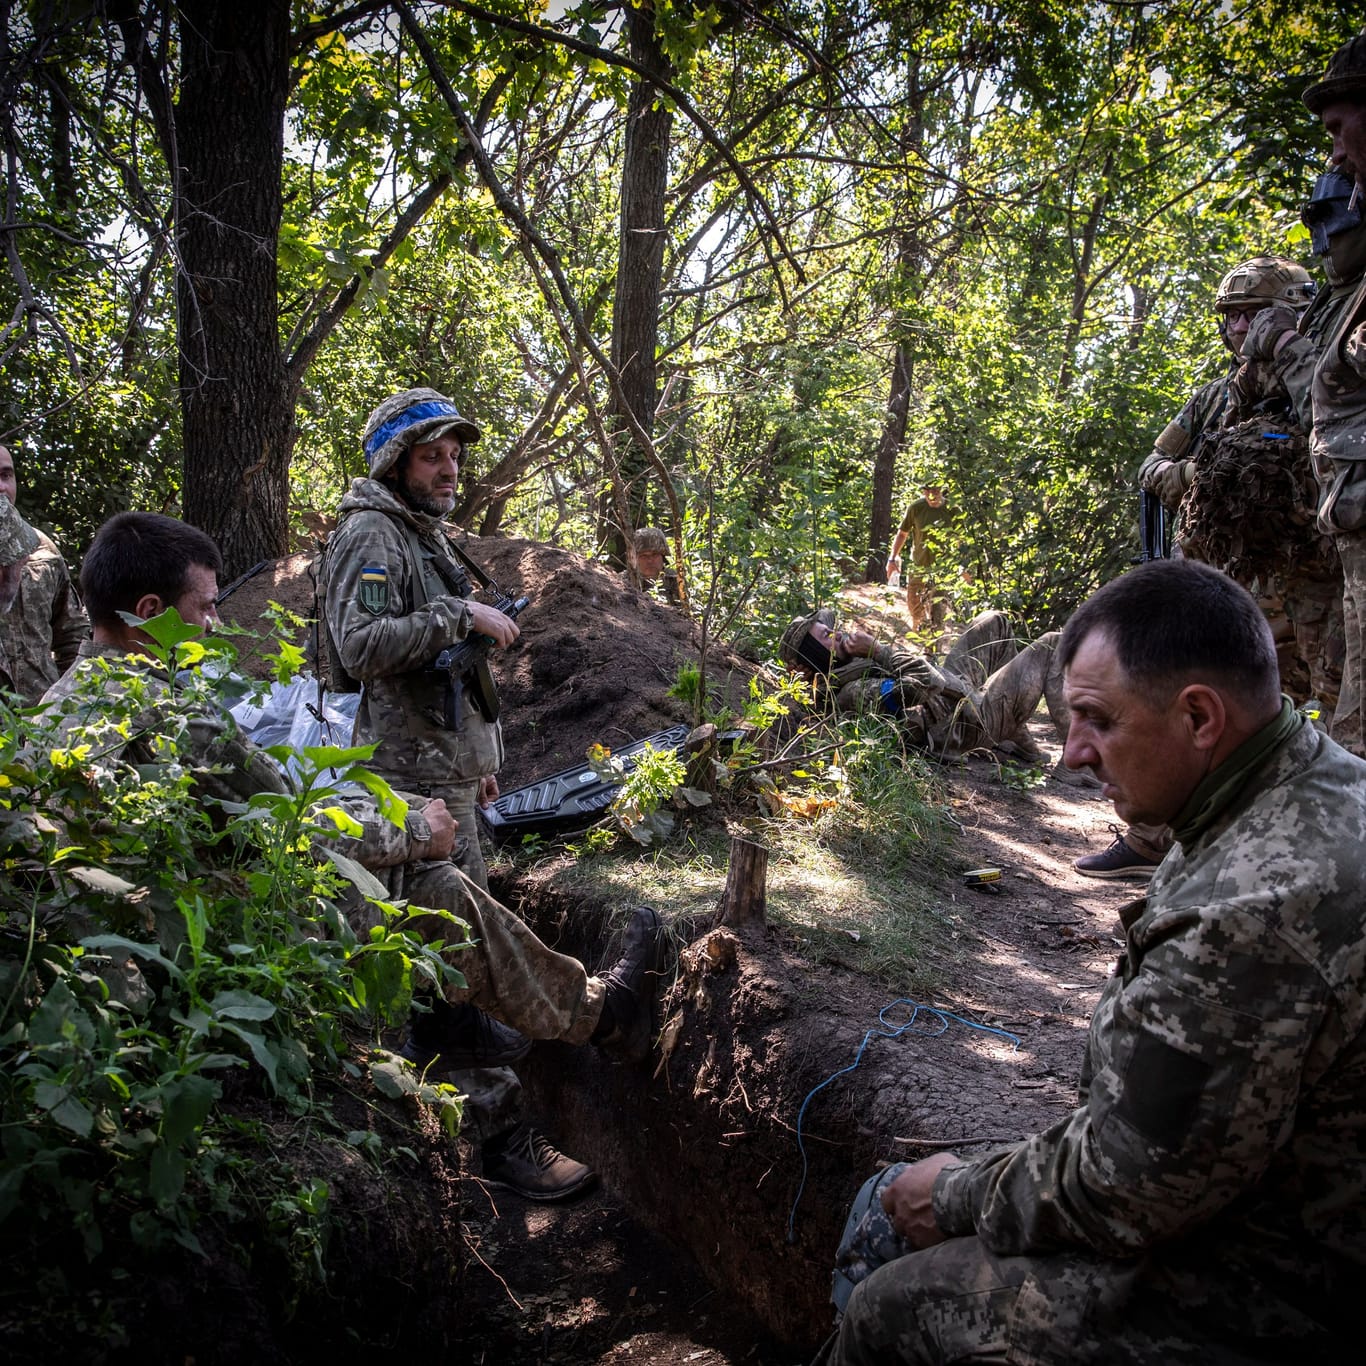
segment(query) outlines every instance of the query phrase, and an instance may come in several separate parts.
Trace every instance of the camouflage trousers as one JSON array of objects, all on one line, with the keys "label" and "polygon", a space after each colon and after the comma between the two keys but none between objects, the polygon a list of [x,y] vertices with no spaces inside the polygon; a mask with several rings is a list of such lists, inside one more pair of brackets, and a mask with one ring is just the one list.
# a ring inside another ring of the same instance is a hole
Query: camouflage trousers
[{"label": "camouflage trousers", "polygon": [[1169,1294],[1147,1259],[1115,1260],[1073,1252],[1012,1257],[995,1255],[976,1237],[957,1238],[885,1263],[855,1287],[839,1327],[817,1356],[815,1366],[1131,1366],[1250,1366],[1255,1361],[1291,1361],[1294,1354],[1237,1349],[1237,1330],[1204,1323],[1201,1294]]},{"label": "camouflage trousers", "polygon": [[1019,744],[1027,751],[1034,749],[1024,729],[1043,699],[1059,737],[1065,740],[1068,727],[1061,666],[1056,656],[1059,633],[1051,632],[1035,640],[990,674],[978,692],[957,708],[946,737],[941,742],[936,735],[935,748],[947,753],[964,753],[975,748],[994,747],[1007,742]]},{"label": "camouflage trousers", "polygon": [[991,676],[1020,653],[1019,643],[1005,613],[998,611],[986,611],[976,616],[955,641],[944,660],[944,669],[976,688],[981,688]]},{"label": "camouflage trousers", "polygon": [[1354,754],[1366,758],[1362,716],[1362,680],[1363,664],[1366,660],[1366,532],[1339,533],[1335,538],[1343,568],[1343,622],[1345,643],[1341,685],[1337,707],[1330,732],[1333,739]]},{"label": "camouflage trousers", "polygon": [[1307,675],[1308,694],[1320,702],[1319,724],[1330,733],[1338,704],[1342,681],[1346,646],[1343,609],[1344,588],[1341,578],[1330,580],[1290,578],[1285,584],[1283,597],[1286,613],[1292,623],[1295,652]]},{"label": "camouflage trousers", "polygon": [[[481,1141],[506,1132],[522,1121],[522,1085],[510,1067],[489,1068],[453,1070],[448,1077],[466,1097],[464,1112]],[[476,800],[480,784],[476,780],[432,787],[428,795],[443,800],[457,824],[456,843],[450,860],[481,889],[487,890],[487,870],[479,840]],[[428,904],[409,891],[409,899],[421,904]],[[460,893],[458,906],[447,907],[454,910],[467,899]],[[435,903],[437,908],[447,908],[443,903]],[[515,1021],[504,1020],[517,1027]]]}]

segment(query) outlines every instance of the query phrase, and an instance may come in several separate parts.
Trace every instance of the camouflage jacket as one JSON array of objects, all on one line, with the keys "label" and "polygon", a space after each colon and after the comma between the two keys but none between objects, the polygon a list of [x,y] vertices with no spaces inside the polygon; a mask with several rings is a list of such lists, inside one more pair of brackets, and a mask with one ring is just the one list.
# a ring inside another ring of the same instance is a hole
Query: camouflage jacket
[{"label": "camouflage jacket", "polygon": [[0,616],[0,658],[6,659],[12,687],[29,703],[36,703],[43,694],[75,660],[82,641],[89,635],[88,622],[60,552],[47,536],[39,532],[39,547],[26,563],[19,591],[10,613]]},{"label": "camouflage jacket", "polygon": [[870,656],[857,656],[834,666],[829,675],[831,694],[838,710],[849,712],[882,712],[897,715],[911,744],[927,748],[950,719],[959,700],[974,693],[969,684],[936,664],[924,653],[902,646],[878,644]]},{"label": "camouflage jacket", "polygon": [[[203,694],[172,700],[178,685],[163,668],[149,658],[86,639],[76,662],[44,695],[50,729],[45,737],[54,745],[67,745],[78,738],[137,767],[173,762],[191,767],[197,796],[242,804],[259,792],[284,793],[292,790],[290,778],[272,758],[242,733],[230,713],[205,701]],[[325,842],[370,869],[377,870],[393,895],[401,895],[401,864],[424,857],[431,830],[421,812],[423,799],[414,799],[403,829],[382,818],[369,794],[356,794],[334,801],[363,826],[361,837],[338,836]],[[121,746],[107,702],[112,693],[125,694],[131,688],[142,688],[141,709]]]},{"label": "camouflage jacket", "polygon": [[1199,788],[1177,824],[1180,842],[1154,876],[1147,900],[1126,908],[1126,949],[1091,1018],[1080,1107],[1043,1134],[940,1173],[933,1195],[936,1220],[950,1235],[976,1234],[995,1252],[1008,1255],[1082,1249],[1109,1259],[1133,1259],[1145,1283],[1204,1305],[1233,1332],[1266,1337],[1336,1333],[1356,1318],[1356,1297],[1366,1265],[1366,903],[1366,765],[1286,711],[1226,763],[1246,765],[1240,781],[1219,785],[1219,769]]},{"label": "camouflage jacket", "polygon": [[466,579],[463,591],[454,592],[432,563],[451,561],[442,520],[412,511],[381,482],[357,478],[341,504],[338,526],[327,546],[324,591],[328,627],[345,668],[365,685],[354,732],[357,743],[380,742],[370,766],[397,787],[441,796],[442,789],[498,772],[504,755],[500,725],[487,722],[467,699],[459,731],[446,729],[443,718],[447,679],[428,668],[440,652],[466,637],[472,616],[465,600],[473,589]]},{"label": "camouflage jacket", "polygon": [[[1177,415],[1156,438],[1153,451],[1141,464],[1137,478],[1139,485],[1146,487],[1146,480],[1157,465],[1163,462],[1197,458],[1203,440],[1222,425],[1230,403],[1230,385],[1237,363],[1231,362],[1226,374],[1203,385],[1195,391]],[[1171,503],[1166,510],[1174,513],[1179,505]]]}]

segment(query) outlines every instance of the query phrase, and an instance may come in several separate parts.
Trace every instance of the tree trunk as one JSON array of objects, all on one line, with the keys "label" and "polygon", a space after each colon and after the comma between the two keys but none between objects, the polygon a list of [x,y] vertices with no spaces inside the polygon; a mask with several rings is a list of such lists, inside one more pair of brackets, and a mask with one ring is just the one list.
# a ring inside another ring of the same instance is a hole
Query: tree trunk
[{"label": "tree trunk", "polygon": [[[896,242],[896,289],[893,297],[895,349],[885,421],[873,462],[868,550],[865,575],[867,582],[884,582],[892,528],[892,496],[897,458],[905,441],[912,391],[914,352],[901,312],[908,300],[918,298],[923,287],[925,270],[920,204],[923,189],[917,177],[905,189]],[[904,163],[919,165],[925,142],[925,91],[922,85],[920,58],[908,58],[899,145]]]},{"label": "tree trunk", "polygon": [[289,0],[182,0],[180,93],[174,120],[174,145],[165,149],[176,173],[179,268],[177,290],[181,402],[184,432],[184,516],[213,536],[223,550],[227,578],[287,549],[288,468],[294,440],[293,390],[287,379],[278,330],[277,238],[281,219],[284,110],[289,87]]},{"label": "tree trunk", "polygon": [[[650,81],[637,81],[629,97],[622,176],[619,250],[610,357],[622,380],[622,392],[612,398],[613,431],[632,527],[608,529],[607,541],[624,557],[624,537],[641,524],[646,514],[649,467],[621,415],[623,407],[631,412],[644,430],[651,434],[657,398],[656,357],[665,236],[664,223],[672,113]],[[652,5],[626,8],[631,58],[665,80],[671,75],[671,67],[656,39]]]},{"label": "tree trunk", "polygon": [[896,347],[886,418],[874,460],[872,479],[872,505],[869,536],[869,556],[866,568],[866,580],[871,583],[885,581],[892,526],[892,493],[897,457],[904,442],[908,419],[912,385],[913,352],[903,339]]}]

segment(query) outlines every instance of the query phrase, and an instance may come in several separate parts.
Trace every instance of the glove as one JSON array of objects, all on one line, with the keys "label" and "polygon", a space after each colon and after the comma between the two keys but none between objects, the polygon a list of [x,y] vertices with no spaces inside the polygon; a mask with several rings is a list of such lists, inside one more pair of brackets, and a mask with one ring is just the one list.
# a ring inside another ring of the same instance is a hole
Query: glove
[{"label": "glove", "polygon": [[1265,309],[1254,316],[1244,339],[1241,354],[1245,360],[1274,360],[1276,343],[1283,333],[1297,331],[1298,319],[1294,311],[1283,305],[1276,305]]},{"label": "glove", "polygon": [[1166,508],[1175,509],[1180,503],[1193,477],[1195,464],[1191,461],[1169,461],[1161,461],[1149,471],[1143,483],[1145,490],[1156,495]]}]

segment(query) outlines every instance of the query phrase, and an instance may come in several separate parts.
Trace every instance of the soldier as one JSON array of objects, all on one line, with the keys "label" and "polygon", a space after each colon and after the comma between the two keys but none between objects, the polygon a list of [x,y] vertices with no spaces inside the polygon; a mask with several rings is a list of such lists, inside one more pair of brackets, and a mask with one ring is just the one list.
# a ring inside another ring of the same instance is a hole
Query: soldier
[{"label": "soldier", "polygon": [[913,630],[929,624],[942,627],[946,610],[945,598],[936,594],[932,583],[916,570],[927,569],[935,559],[927,538],[928,529],[935,524],[949,519],[951,515],[942,485],[927,484],[920,487],[921,497],[911,503],[896,533],[887,566],[888,583],[902,570],[901,552],[910,539],[912,568],[907,569],[905,579],[906,604]]},{"label": "soldier", "polygon": [[[1225,373],[1198,388],[1179,413],[1158,436],[1153,450],[1139,468],[1139,487],[1159,498],[1170,513],[1175,514],[1194,478],[1198,460],[1227,423],[1238,401],[1232,385],[1241,364],[1241,349],[1256,316],[1278,306],[1295,318],[1308,307],[1316,292],[1307,270],[1284,258],[1261,255],[1238,265],[1221,280],[1215,301],[1220,337],[1231,356]],[[1163,828],[1139,825],[1122,829],[1113,825],[1114,840],[1104,850],[1077,858],[1072,866],[1084,875],[1101,879],[1149,879],[1171,846],[1171,832]],[[1284,681],[1288,683],[1298,661],[1293,623],[1276,604],[1280,597],[1270,584],[1245,583],[1262,600],[1282,638]]]},{"label": "soldier", "polygon": [[901,1170],[880,1194],[887,1225],[843,1249],[842,1270],[855,1285],[839,1330],[817,1359],[821,1366],[896,1366],[973,1361],[1167,1366],[1356,1360],[1360,1329],[1352,1294],[1366,1261],[1366,1000],[1366,763],[1345,752],[1281,698],[1271,632],[1252,597],[1222,574],[1195,561],[1152,561],[1106,585],[1073,615],[1060,643],[1071,719],[1065,762],[1097,771],[1121,819],[1174,825],[1177,843],[1142,900],[1125,909],[1126,948],[1092,1015],[1078,1108],[1047,1130],[972,1160],[941,1153]]},{"label": "soldier", "polygon": [[677,571],[665,567],[668,550],[668,541],[661,529],[653,526],[646,526],[637,530],[632,540],[631,556],[634,567],[645,592],[654,592],[657,585],[662,584],[664,598],[671,603],[677,603],[680,597]]},{"label": "soldier", "polygon": [[1043,697],[1062,737],[1066,735],[1060,672],[1053,659],[1058,633],[1047,633],[1021,651],[1005,616],[999,612],[981,613],[966,629],[940,666],[919,650],[880,643],[867,631],[834,631],[834,614],[828,608],[792,621],[780,641],[779,654],[788,666],[803,673],[843,711],[895,715],[910,744],[939,756],[954,757],[974,749],[1007,747],[1026,761],[1039,762],[1044,756],[1025,728]]},{"label": "soldier", "polygon": [[[444,519],[453,508],[463,451],[481,435],[450,399],[432,389],[418,388],[392,395],[371,413],[362,436],[369,477],[354,480],[339,509],[339,523],[327,546],[321,583],[328,631],[342,666],[364,685],[355,727],[355,743],[379,742],[371,767],[397,788],[442,800],[458,825],[453,860],[478,888],[487,889],[487,874],[479,843],[476,809],[496,799],[504,744],[495,712],[475,705],[468,689],[458,728],[447,727],[447,676],[430,668],[440,651],[474,633],[505,647],[520,635],[516,622],[474,598],[470,569],[449,540]],[[429,1066],[439,1055],[464,1093],[480,1139],[484,1177],[536,1200],[558,1200],[585,1189],[594,1176],[587,1167],[560,1153],[521,1119],[521,1086],[506,1064],[525,1054],[527,1043],[514,1032],[494,1028],[469,1009],[451,1012],[435,1001],[431,1012],[415,1016],[407,1051],[414,1060]]]},{"label": "soldier", "polygon": [[[651,1004],[659,979],[663,943],[657,913],[642,907],[632,914],[620,960],[602,976],[590,977],[580,963],[545,946],[522,921],[486,894],[475,897],[450,858],[458,828],[441,799],[411,796],[403,827],[382,819],[369,795],[338,799],[364,827],[362,837],[335,839],[338,849],[373,871],[385,883],[390,899],[452,912],[471,923],[471,943],[452,952],[467,985],[446,988],[452,1001],[476,1000],[531,1037],[594,1044],[625,1060],[638,1060],[649,1050]],[[85,558],[81,578],[95,633],[81,645],[78,660],[45,694],[54,742],[98,731],[112,685],[103,662],[114,659],[139,676],[146,700],[145,721],[107,736],[98,749],[139,765],[155,765],[167,759],[159,737],[178,731],[159,710],[170,706],[171,686],[167,673],[139,651],[150,638],[122,614],[148,619],[173,606],[186,622],[208,629],[217,621],[216,601],[221,560],[217,547],[203,531],[157,513],[119,513],[101,528]],[[193,771],[197,792],[204,797],[244,804],[257,792],[288,792],[289,778],[273,759],[240,733],[228,712],[191,705],[186,744],[173,758]],[[344,908],[358,935],[378,924],[376,907],[352,892]],[[0,562],[16,537],[3,519],[19,520],[7,504],[0,511]],[[414,927],[434,940],[450,938],[450,922],[435,917]]]},{"label": "soldier", "polygon": [[[1340,701],[1333,734],[1356,753],[1366,755],[1366,725],[1362,718],[1363,670],[1366,666],[1366,276],[1361,276],[1361,244],[1354,239],[1351,253],[1356,255],[1357,282],[1345,298],[1315,364],[1311,384],[1313,427],[1310,438],[1311,454],[1319,484],[1318,527],[1334,537],[1343,568],[1346,652]],[[1332,137],[1332,165],[1354,184],[1347,212],[1357,212],[1366,193],[1366,36],[1365,32],[1338,50],[1330,61],[1324,78],[1307,89],[1302,97]]]},{"label": "soldier", "polygon": [[[39,545],[26,564],[12,612],[0,622],[0,647],[7,653],[12,669],[12,686],[27,702],[34,703],[75,659],[78,648],[88,633],[88,623],[60,552],[47,536],[38,531]],[[11,453],[0,445],[0,494],[12,504],[17,503],[17,477]]]},{"label": "soldier", "polygon": [[[0,622],[7,617],[17,600],[23,575],[29,558],[40,546],[40,535],[22,519],[10,499],[0,499]],[[16,691],[9,658],[0,636],[0,694]]]}]

